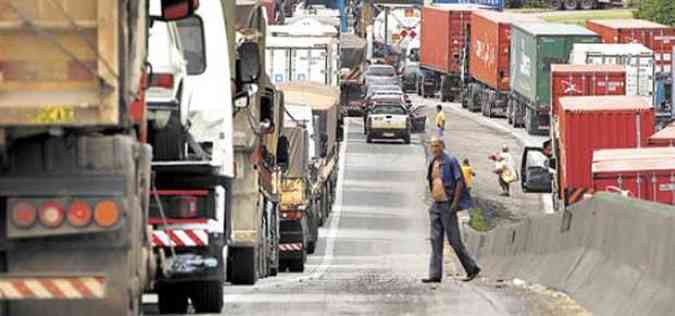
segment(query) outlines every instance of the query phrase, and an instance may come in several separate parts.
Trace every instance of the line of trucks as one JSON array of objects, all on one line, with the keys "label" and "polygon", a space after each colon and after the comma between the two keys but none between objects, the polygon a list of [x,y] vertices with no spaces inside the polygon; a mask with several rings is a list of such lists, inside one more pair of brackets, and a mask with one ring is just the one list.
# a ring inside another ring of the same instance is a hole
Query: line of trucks
[{"label": "line of trucks", "polygon": [[511,125],[524,127],[529,134],[550,136],[541,147],[527,147],[522,156],[521,181],[524,192],[552,192],[554,208],[561,211],[596,191],[616,191],[629,196],[675,205],[675,169],[672,163],[674,127],[672,110],[675,27],[639,20],[589,20],[585,28],[581,26],[543,22],[527,15],[501,12],[468,5],[429,5],[423,7],[420,49],[420,66],[422,75],[418,78],[417,93],[434,95],[438,90],[424,91],[428,87],[439,87],[441,101],[461,101],[463,107],[490,117],[505,116]]},{"label": "line of trucks", "polygon": [[242,0],[92,0],[28,1],[10,0],[0,3],[0,110],[0,222],[0,315],[140,315],[143,293],[157,293],[160,313],[186,314],[190,302],[197,313],[221,313],[224,282],[249,285],[283,270],[302,271],[307,255],[315,250],[319,226],[328,220],[335,193],[338,152],[338,119],[339,89],[323,84],[294,83],[276,88],[265,71],[269,16],[261,2]]},{"label": "line of trucks", "polygon": [[[487,116],[505,116],[513,126],[526,128],[527,132],[534,135],[547,135],[550,128],[550,82],[551,64],[617,64],[626,66],[628,78],[628,95],[639,95],[648,97],[657,109],[660,126],[672,119],[672,60],[671,56],[675,35],[675,28],[643,20],[589,20],[586,28],[577,25],[546,23],[531,15],[499,12],[478,7],[462,5],[431,5],[423,7],[422,14],[419,63],[421,71],[418,77],[418,94],[433,95],[439,90],[441,100],[460,102],[471,111],[480,111]],[[449,32],[438,32],[439,28]]]}]

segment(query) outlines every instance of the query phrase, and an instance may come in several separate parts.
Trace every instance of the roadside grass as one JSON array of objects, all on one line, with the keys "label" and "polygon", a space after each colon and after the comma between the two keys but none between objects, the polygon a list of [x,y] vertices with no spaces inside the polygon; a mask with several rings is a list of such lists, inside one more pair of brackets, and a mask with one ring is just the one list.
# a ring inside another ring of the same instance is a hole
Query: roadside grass
[{"label": "roadside grass", "polygon": [[588,11],[582,11],[573,13],[561,14],[555,14],[551,13],[550,16],[548,13],[542,14],[542,19],[548,22],[574,24],[585,25],[587,20],[625,19],[632,19],[634,10],[628,9],[618,9],[616,10]]},{"label": "roadside grass", "polygon": [[471,228],[477,231],[482,232],[488,232],[491,228],[487,221],[481,208],[473,208],[469,210],[470,219],[468,224]]}]

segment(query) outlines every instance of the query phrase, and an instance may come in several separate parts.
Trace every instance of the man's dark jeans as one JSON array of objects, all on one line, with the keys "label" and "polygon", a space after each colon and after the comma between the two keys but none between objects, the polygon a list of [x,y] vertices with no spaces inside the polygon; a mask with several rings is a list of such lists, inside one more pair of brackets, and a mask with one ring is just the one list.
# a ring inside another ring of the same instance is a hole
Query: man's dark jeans
[{"label": "man's dark jeans", "polygon": [[450,202],[434,202],[429,210],[430,216],[431,241],[432,253],[430,263],[429,277],[435,279],[442,279],[443,265],[444,232],[446,234],[449,242],[459,259],[467,275],[476,271],[478,267],[475,262],[468,253],[462,241],[456,212],[450,212]]}]

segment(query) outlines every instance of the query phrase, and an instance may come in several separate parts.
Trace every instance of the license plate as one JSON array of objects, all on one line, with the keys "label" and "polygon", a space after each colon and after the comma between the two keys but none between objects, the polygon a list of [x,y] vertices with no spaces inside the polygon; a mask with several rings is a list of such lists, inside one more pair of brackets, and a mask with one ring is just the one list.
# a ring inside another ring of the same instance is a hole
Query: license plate
[{"label": "license plate", "polygon": [[394,133],[383,133],[383,136],[386,137],[394,137]]}]

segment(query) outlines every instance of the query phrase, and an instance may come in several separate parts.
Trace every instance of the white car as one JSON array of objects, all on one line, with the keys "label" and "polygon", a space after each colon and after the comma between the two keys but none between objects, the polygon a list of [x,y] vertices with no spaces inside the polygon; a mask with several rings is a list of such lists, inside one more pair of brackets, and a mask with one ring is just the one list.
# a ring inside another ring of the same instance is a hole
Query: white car
[{"label": "white car", "polygon": [[190,86],[188,81],[187,62],[184,57],[176,23],[172,22],[153,21],[149,31],[148,58],[151,68],[149,87],[146,93],[151,142],[153,146],[155,160],[182,160],[184,157],[182,129],[187,119],[188,103],[190,92]]}]

